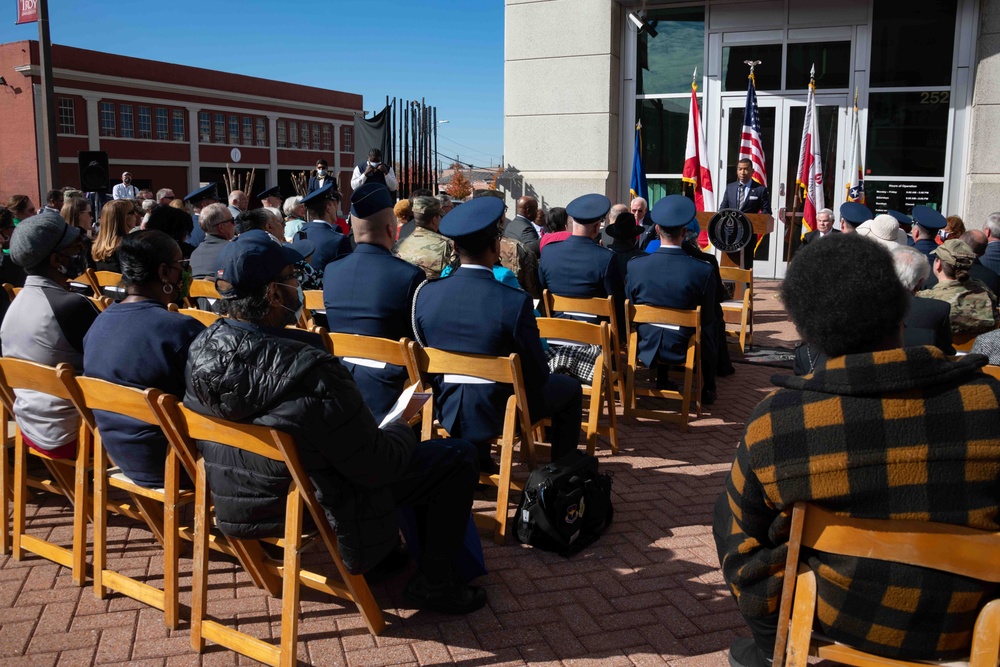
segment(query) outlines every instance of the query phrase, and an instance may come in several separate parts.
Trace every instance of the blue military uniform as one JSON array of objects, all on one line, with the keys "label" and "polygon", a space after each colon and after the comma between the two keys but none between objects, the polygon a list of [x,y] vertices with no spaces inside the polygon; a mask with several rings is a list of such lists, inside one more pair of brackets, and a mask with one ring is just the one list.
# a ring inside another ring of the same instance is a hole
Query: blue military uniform
[{"label": "blue military uniform", "polygon": [[[624,281],[615,253],[585,236],[571,236],[562,243],[548,245],[548,250],[539,261],[539,275],[540,287],[560,296],[590,298],[613,296],[620,331],[624,332]],[[566,213],[581,225],[595,223],[605,216],[610,208],[610,201],[602,195],[591,194],[580,197],[567,204]],[[573,319],[592,320],[592,318],[559,313],[558,316]]]},{"label": "blue military uniform", "polygon": [[854,228],[873,218],[871,211],[863,204],[856,202],[845,202],[840,207],[840,213],[842,228],[845,223]]},{"label": "blue military uniform", "polygon": [[[927,206],[914,206],[912,212],[913,220],[915,224],[927,231],[934,232],[943,229],[947,226],[947,220],[941,213]],[[939,247],[933,238],[928,239],[923,238],[918,240],[914,243],[914,247],[918,250],[927,255],[932,269],[935,257],[931,253]]]},{"label": "blue military uniform", "polygon": [[[324,275],[324,302],[329,331],[356,334],[397,340],[404,337],[412,338],[411,313],[413,295],[425,276],[421,269],[394,256],[385,247],[361,242],[352,253],[338,257],[326,267]],[[363,360],[341,359],[342,363],[350,370],[368,406],[378,422],[383,419],[403,390],[407,377],[405,368],[391,364],[381,368],[365,364]],[[380,210],[379,206],[392,208],[391,196],[384,186],[366,183],[352,195],[352,214],[358,218],[367,217]]]},{"label": "blue military uniform", "polygon": [[[454,352],[500,356],[519,354],[531,420],[552,416],[553,459],[558,458],[575,447],[579,439],[582,396],[579,381],[564,375],[550,375],[541,342],[530,296],[524,292],[497,282],[490,267],[462,265],[447,278],[423,282],[414,298],[413,325],[416,338],[422,345]],[[469,383],[461,378],[442,376],[434,379],[435,404],[438,418],[451,435],[475,442],[480,448],[480,461],[489,465],[489,450],[483,444],[501,433],[506,402],[513,390],[509,385]],[[481,234],[496,234],[497,224],[504,213],[502,200],[485,196],[457,207],[443,218],[439,231],[461,247],[462,239]]]},{"label": "blue military uniform", "polygon": [[[304,224],[293,237],[293,241],[308,239],[314,244],[316,250],[308,262],[313,269],[320,270],[325,269],[326,265],[338,257],[348,254],[352,251],[350,239],[339,231],[337,227],[323,220],[315,220]],[[316,200],[335,199],[331,195],[337,191],[331,183],[307,195],[302,201],[307,207]]]},{"label": "blue military uniform", "polygon": [[[217,183],[212,183],[195,190],[184,197],[185,202],[192,205],[207,199],[214,199],[219,202],[217,191]],[[205,232],[200,228],[199,221],[199,214],[192,215],[193,224],[193,228],[186,242],[195,247],[199,245],[205,240],[206,236]]]},{"label": "blue military uniform", "polygon": [[[626,292],[632,304],[645,304],[687,310],[701,306],[702,350],[702,367],[706,390],[714,392],[717,349],[715,322],[718,289],[711,264],[688,255],[681,247],[662,246],[651,254],[633,259],[629,263]],[[689,328],[670,329],[650,324],[641,324],[637,326],[638,340],[638,358],[648,366],[683,363],[686,355],[686,347],[693,330]],[[669,228],[685,226],[696,214],[694,203],[683,195],[672,195],[660,200],[649,213],[657,225]]]}]

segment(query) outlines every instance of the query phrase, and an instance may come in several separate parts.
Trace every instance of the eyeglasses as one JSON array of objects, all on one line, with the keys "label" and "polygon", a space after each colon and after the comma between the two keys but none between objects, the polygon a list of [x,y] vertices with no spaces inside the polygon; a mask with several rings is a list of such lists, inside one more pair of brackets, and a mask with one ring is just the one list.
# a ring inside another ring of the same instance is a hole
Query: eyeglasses
[{"label": "eyeglasses", "polygon": [[223,224],[229,223],[233,223],[235,226],[235,218],[232,217],[230,218],[222,221],[218,223],[217,222],[217,226],[221,226]]},{"label": "eyeglasses", "polygon": [[190,259],[182,259],[180,260],[174,260],[166,263],[175,264],[179,264],[182,269],[190,269]]}]

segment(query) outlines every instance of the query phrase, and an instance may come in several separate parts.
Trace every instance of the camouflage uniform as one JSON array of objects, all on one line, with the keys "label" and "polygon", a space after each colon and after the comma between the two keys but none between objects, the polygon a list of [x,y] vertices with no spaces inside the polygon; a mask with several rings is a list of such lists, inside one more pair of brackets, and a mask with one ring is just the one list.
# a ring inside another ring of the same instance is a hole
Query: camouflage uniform
[{"label": "camouflage uniform", "polygon": [[982,282],[969,278],[964,284],[954,280],[941,280],[931,289],[919,291],[915,296],[937,299],[948,302],[951,306],[950,319],[952,333],[968,333],[977,334],[989,331],[996,327],[998,317],[997,298]]},{"label": "camouflage uniform", "polygon": [[500,245],[500,263],[514,274],[523,290],[536,299],[541,298],[541,291],[538,278],[538,257],[522,243],[509,237],[502,237]]},{"label": "camouflage uniform", "polygon": [[393,254],[406,261],[424,270],[428,279],[438,278],[446,266],[458,267],[458,258],[452,241],[438,233],[418,226],[408,237],[397,243],[393,250]]}]

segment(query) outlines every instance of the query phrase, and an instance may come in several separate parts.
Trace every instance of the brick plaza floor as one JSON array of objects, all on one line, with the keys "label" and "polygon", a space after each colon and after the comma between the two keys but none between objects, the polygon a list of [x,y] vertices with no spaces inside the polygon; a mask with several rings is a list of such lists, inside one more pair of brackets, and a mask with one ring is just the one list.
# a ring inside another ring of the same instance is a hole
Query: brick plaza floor
[{"label": "brick plaza floor", "polygon": [[[489,606],[464,618],[406,609],[400,593],[409,572],[372,587],[389,625],[382,637],[371,636],[354,610],[303,588],[298,658],[303,664],[363,666],[461,664],[471,666],[509,664],[726,666],[726,650],[733,638],[748,634],[720,574],[711,531],[711,508],[722,487],[748,414],[770,389],[769,376],[790,371],[760,364],[736,363],[736,375],[718,380],[718,401],[682,435],[676,426],[647,422],[621,422],[619,455],[611,457],[605,444],[599,451],[602,469],[614,473],[615,522],[599,541],[570,560],[515,543],[499,547],[486,536],[483,543],[490,574],[478,580],[489,592]],[[97,601],[90,586],[74,587],[67,569],[29,554],[21,563],[0,555],[0,666],[124,664],[146,666],[258,664],[212,644],[201,657],[190,649],[187,622],[173,633],[164,629],[161,612],[117,594]],[[225,618],[237,618],[241,629],[265,638],[277,638],[281,603],[256,588],[236,564],[212,554],[209,613]],[[109,566],[132,576],[148,575],[158,585],[163,555],[151,533],[128,519],[109,518]],[[775,282],[759,281],[755,298],[757,347],[789,349],[797,338],[774,294]],[[29,506],[29,531],[70,540],[59,499]],[[190,551],[180,563],[182,616],[190,599]]]}]

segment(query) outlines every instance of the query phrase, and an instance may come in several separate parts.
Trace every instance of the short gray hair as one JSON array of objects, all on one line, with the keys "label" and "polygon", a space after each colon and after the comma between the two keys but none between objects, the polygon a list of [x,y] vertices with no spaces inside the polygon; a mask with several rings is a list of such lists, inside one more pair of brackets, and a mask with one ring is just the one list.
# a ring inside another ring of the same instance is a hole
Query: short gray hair
[{"label": "short gray hair", "polygon": [[989,231],[991,237],[1000,239],[1000,211],[991,213],[987,216],[983,231]]},{"label": "short gray hair", "polygon": [[292,216],[295,208],[302,202],[303,196],[294,196],[287,199],[284,203],[282,208],[285,216],[288,217]]},{"label": "short gray hair", "polygon": [[927,280],[930,274],[930,265],[925,254],[913,247],[907,246],[900,246],[892,250],[892,254],[895,272],[906,290],[912,293],[916,291],[921,284]]},{"label": "short gray hair", "polygon": [[825,214],[829,217],[831,221],[835,220],[835,214],[833,210],[828,208],[822,208],[816,213],[817,219],[819,215]]},{"label": "short gray hair", "polygon": [[216,229],[218,225],[232,215],[227,206],[217,202],[202,209],[199,215],[199,226],[205,233],[210,233]]},{"label": "short gray hair", "polygon": [[172,188],[162,188],[157,191],[155,198],[157,202],[158,202],[168,194],[168,193],[173,194]]},{"label": "short gray hair", "polygon": [[436,196],[442,208],[449,206],[453,206],[451,196],[445,193],[441,193]]}]

